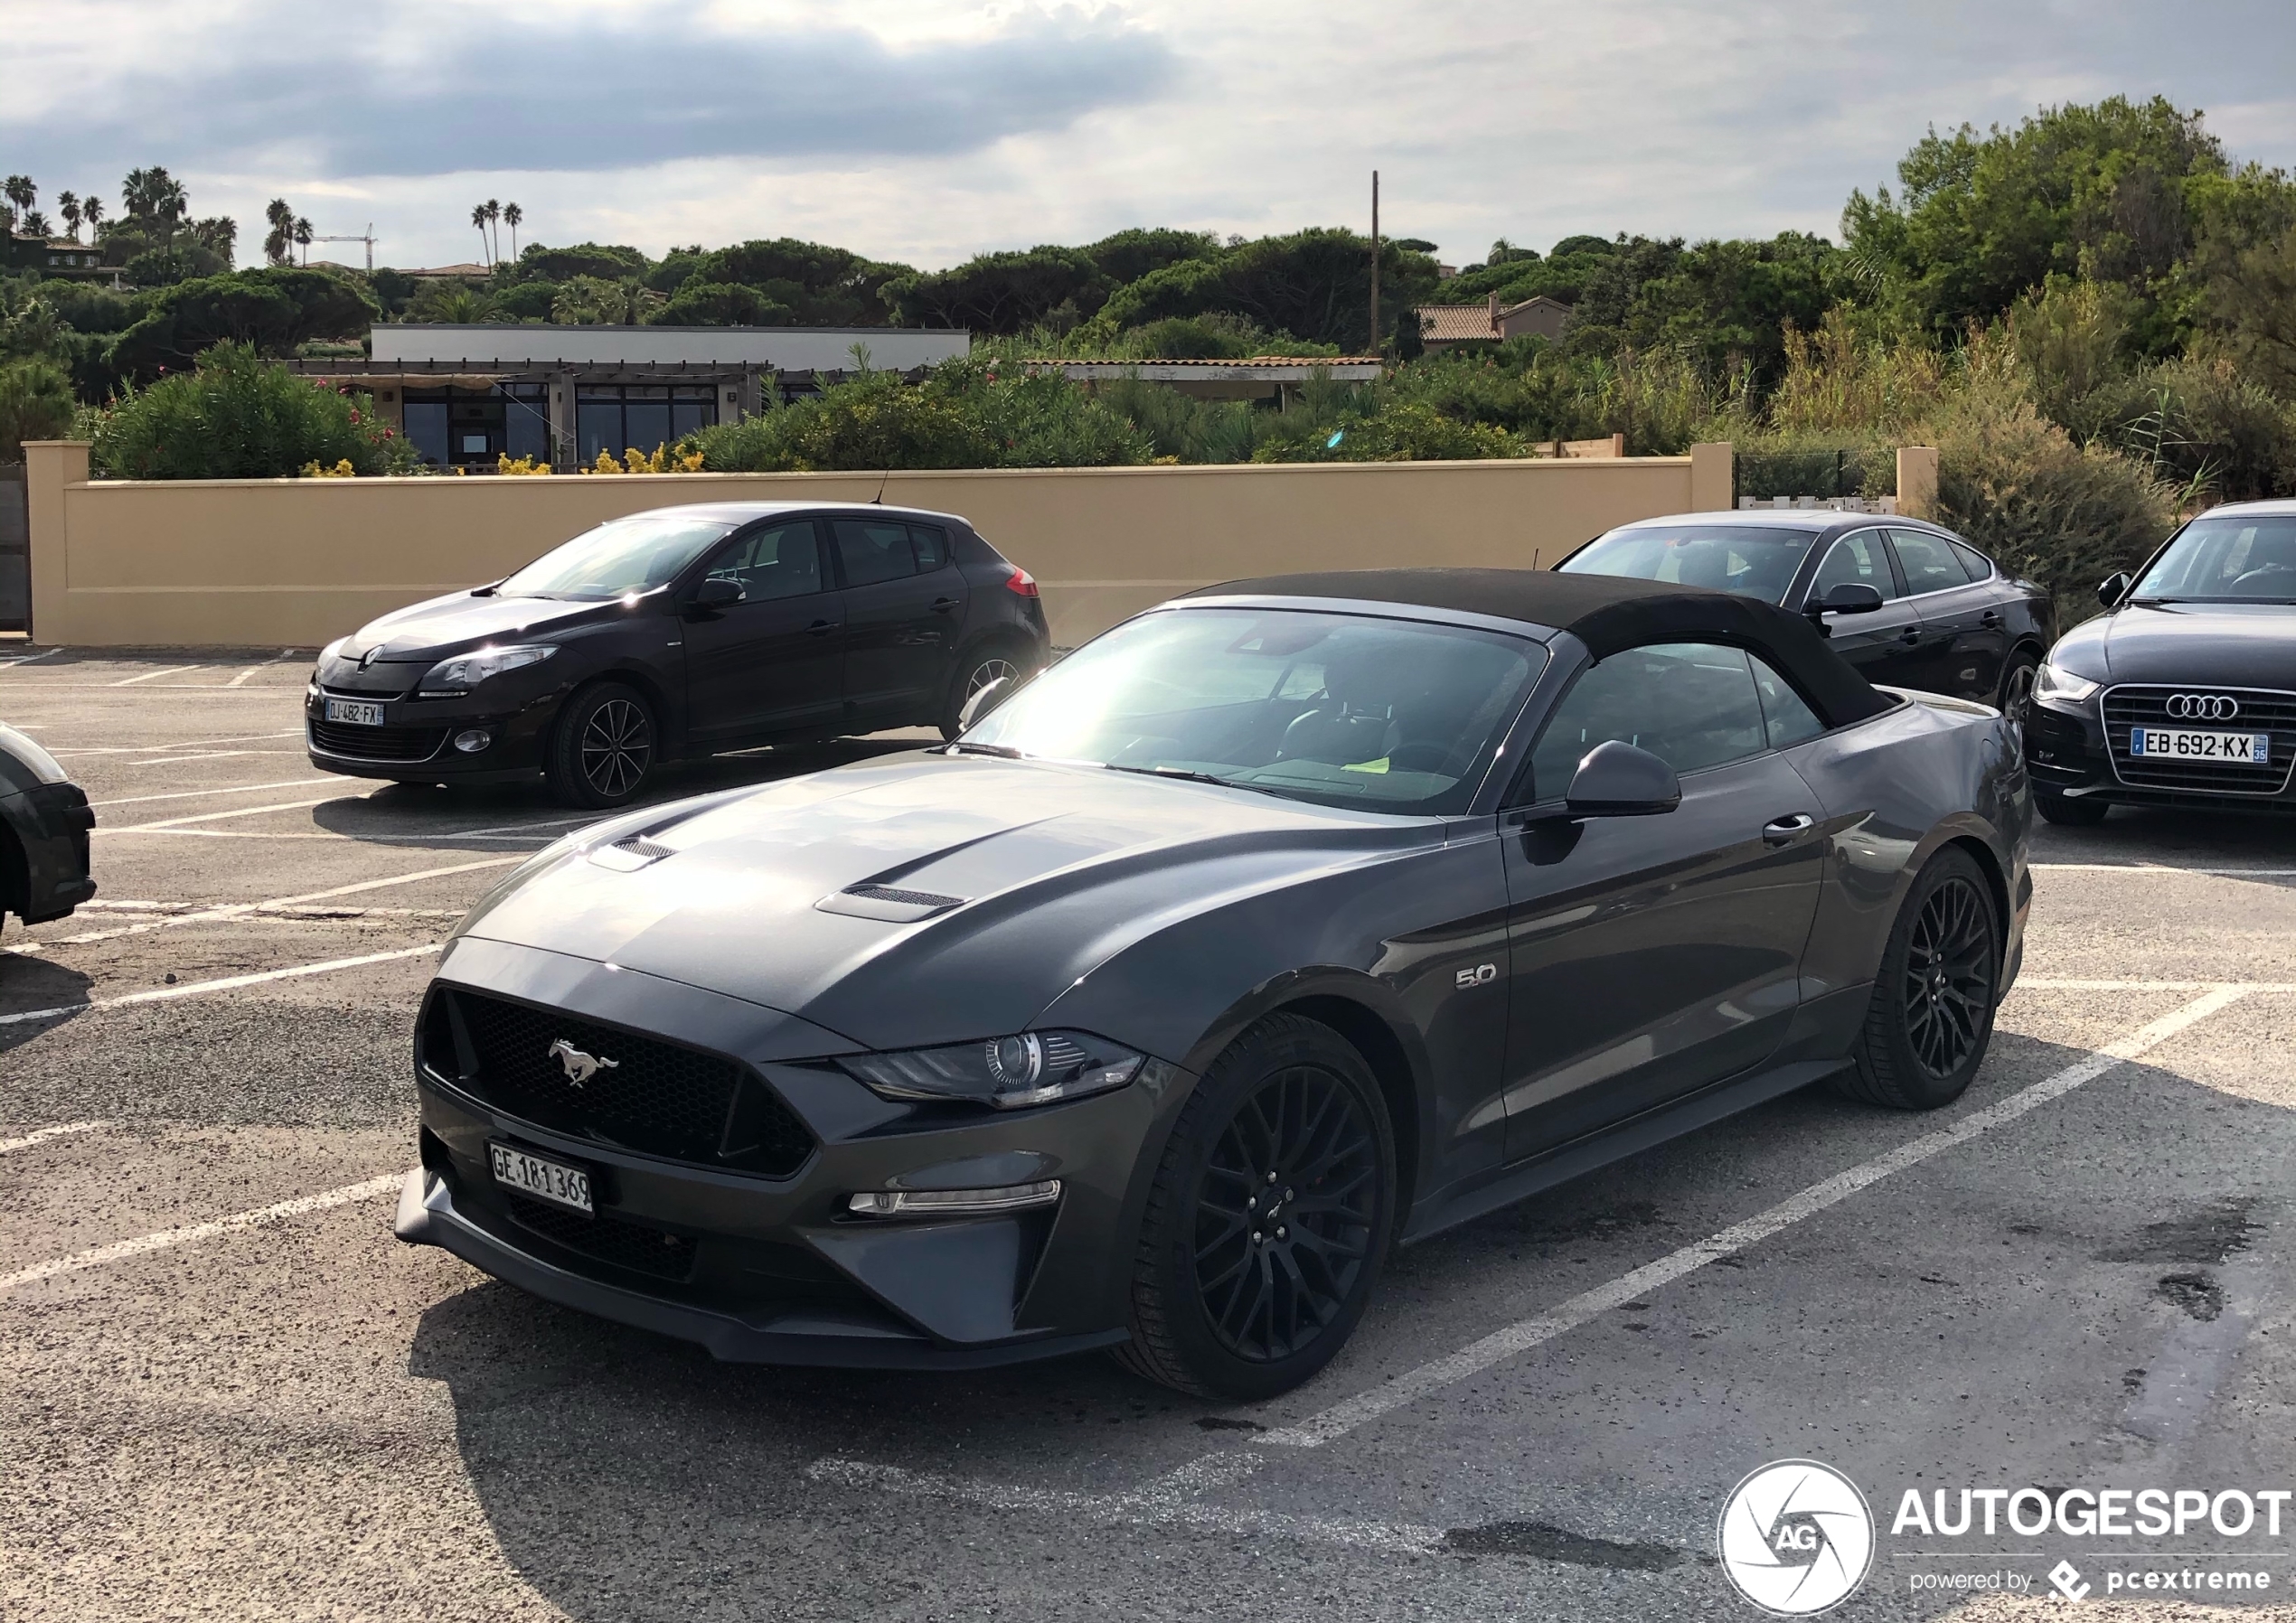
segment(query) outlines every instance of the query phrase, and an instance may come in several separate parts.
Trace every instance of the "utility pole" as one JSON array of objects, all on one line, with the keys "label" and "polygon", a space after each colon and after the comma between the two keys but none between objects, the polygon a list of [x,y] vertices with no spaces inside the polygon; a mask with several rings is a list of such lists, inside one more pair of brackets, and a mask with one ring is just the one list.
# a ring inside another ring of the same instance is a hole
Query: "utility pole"
[{"label": "utility pole", "polygon": [[1379,173],[1375,168],[1371,176],[1371,250],[1369,317],[1369,353],[1380,354],[1379,310],[1380,237],[1379,215]]}]

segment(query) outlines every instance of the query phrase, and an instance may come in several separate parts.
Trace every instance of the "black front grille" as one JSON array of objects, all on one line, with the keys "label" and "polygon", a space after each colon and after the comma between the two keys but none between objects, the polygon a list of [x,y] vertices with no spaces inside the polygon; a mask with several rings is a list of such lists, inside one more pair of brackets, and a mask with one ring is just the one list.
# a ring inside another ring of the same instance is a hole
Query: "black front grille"
[{"label": "black front grille", "polygon": [[323,695],[361,701],[374,701],[406,698],[411,693],[401,680],[395,680],[387,688],[362,689],[320,683],[320,690]]},{"label": "black front grille", "polygon": [[783,1176],[796,1169],[811,1153],[814,1140],[800,1121],[761,1079],[729,1059],[565,1015],[458,989],[441,989],[425,1021],[425,1061],[466,1093],[510,1115],[569,1135],[663,1159]]},{"label": "black front grille", "polygon": [[508,1214],[519,1225],[561,1247],[603,1262],[661,1279],[682,1281],[692,1277],[698,1250],[692,1239],[607,1215],[588,1216],[505,1190],[503,1196]]},{"label": "black front grille", "polygon": [[[2286,786],[2296,754],[2296,693],[2197,685],[2183,686],[2126,686],[2111,689],[2103,697],[2103,712],[2109,752],[2121,781],[2132,787],[2185,793],[2259,795],[2276,794]],[[2131,755],[2131,731],[2139,727],[2243,733],[2265,732],[2270,736],[2269,758],[2265,764],[2141,757]],[[2238,703],[2237,714],[2226,720],[2186,720],[2169,714],[2169,700],[2179,694],[2228,696]]]},{"label": "black front grille", "polygon": [[445,740],[447,728],[432,727],[371,727],[310,719],[307,724],[311,746],[323,753],[348,759],[381,762],[413,763],[427,761],[438,753]]}]

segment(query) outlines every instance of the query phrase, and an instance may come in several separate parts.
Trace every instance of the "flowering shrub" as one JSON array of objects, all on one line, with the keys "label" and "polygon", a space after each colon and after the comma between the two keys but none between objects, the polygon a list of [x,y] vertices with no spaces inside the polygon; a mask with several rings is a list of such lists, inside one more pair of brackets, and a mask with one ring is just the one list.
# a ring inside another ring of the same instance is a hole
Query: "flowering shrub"
[{"label": "flowering shrub", "polygon": [[497,473],[502,475],[515,476],[550,475],[554,471],[547,462],[539,463],[529,455],[512,460],[506,453],[498,454]]},{"label": "flowering shrub", "polygon": [[145,389],[129,389],[93,416],[91,464],[100,474],[115,478],[161,479],[291,477],[315,465],[342,476],[417,472],[417,455],[402,436],[375,417],[368,397],[345,397],[322,382],[299,377],[279,363],[261,359],[249,344],[218,343],[202,353],[195,371],[166,375]]},{"label": "flowering shrub", "polygon": [[663,445],[658,445],[650,455],[633,447],[626,448],[623,461],[617,463],[610,452],[601,449],[594,464],[580,471],[586,474],[648,474],[698,473],[703,471],[704,458],[701,451],[673,450]]},{"label": "flowering shrub", "polygon": [[308,478],[349,478],[356,476],[356,470],[349,459],[341,459],[331,467],[324,465],[315,459],[304,466],[301,471],[303,476]]}]

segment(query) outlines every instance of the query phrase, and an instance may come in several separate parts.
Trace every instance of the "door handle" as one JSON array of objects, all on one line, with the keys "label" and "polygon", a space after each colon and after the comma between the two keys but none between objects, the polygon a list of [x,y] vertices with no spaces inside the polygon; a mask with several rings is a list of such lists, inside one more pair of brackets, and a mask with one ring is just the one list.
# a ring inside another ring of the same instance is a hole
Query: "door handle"
[{"label": "door handle", "polygon": [[1922,629],[1917,625],[1908,625],[1900,632],[1898,641],[1909,645],[1916,643],[1921,640]]},{"label": "door handle", "polygon": [[1774,846],[1782,846],[1791,843],[1800,835],[1814,827],[1815,818],[1809,813],[1796,813],[1772,820],[1763,828],[1763,838],[1765,843]]},{"label": "door handle", "polygon": [[960,600],[954,597],[944,596],[935,599],[930,606],[934,612],[946,614],[960,605]]},{"label": "door handle", "polygon": [[805,628],[807,634],[818,637],[826,635],[837,629],[836,623],[823,619],[813,622]]},{"label": "door handle", "polygon": [[1980,617],[1980,624],[1990,628],[1999,628],[2003,623],[2003,616],[1998,609],[1986,609]]}]

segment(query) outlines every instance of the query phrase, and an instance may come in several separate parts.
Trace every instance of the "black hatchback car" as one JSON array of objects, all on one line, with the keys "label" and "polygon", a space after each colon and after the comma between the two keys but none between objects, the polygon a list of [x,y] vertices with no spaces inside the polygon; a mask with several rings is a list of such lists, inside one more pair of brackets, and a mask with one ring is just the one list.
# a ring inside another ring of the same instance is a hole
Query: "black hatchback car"
[{"label": "black hatchback car", "polygon": [[2134,577],[2116,573],[2098,587],[2108,613],[2077,626],[2056,643],[2040,674],[2024,737],[2040,813],[2056,824],[2094,825],[2116,803],[2296,812],[2291,763],[2296,763],[2296,501],[2227,503],[2203,513],[2173,535]]},{"label": "black hatchback car", "polygon": [[1036,582],[954,515],[879,506],[746,502],[654,509],[598,526],[493,585],[416,604],[379,619],[322,651],[306,695],[307,749],[315,766],[350,775],[447,783],[546,779],[561,800],[598,809],[637,797],[663,759],[920,725],[954,734],[965,699],[993,680],[1026,675],[1046,662],[1049,635]]},{"label": "black hatchback car", "polygon": [[2044,587],[2009,574],[1962,538],[1936,525],[1906,518],[1815,510],[1752,510],[1663,517],[1615,528],[1558,564],[1561,572],[1619,576],[1728,590],[1805,614],[1830,638],[1831,649],[1869,681],[1977,700],[2020,717],[2028,707],[2037,671],[2056,634],[2056,608]]},{"label": "black hatchback car", "polygon": [[98,886],[90,877],[90,834],[96,820],[84,790],[71,782],[54,756],[29,736],[11,727],[0,724],[0,909],[32,925],[64,916],[94,896]]}]

